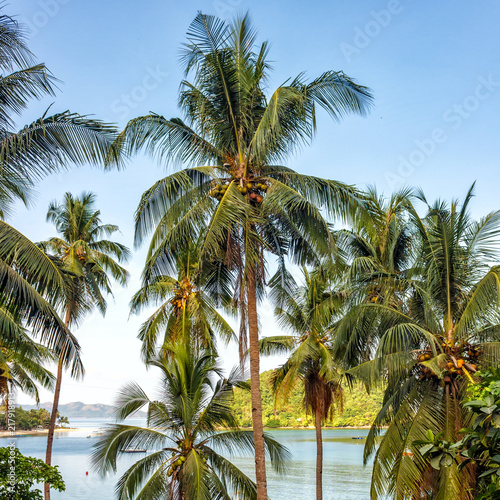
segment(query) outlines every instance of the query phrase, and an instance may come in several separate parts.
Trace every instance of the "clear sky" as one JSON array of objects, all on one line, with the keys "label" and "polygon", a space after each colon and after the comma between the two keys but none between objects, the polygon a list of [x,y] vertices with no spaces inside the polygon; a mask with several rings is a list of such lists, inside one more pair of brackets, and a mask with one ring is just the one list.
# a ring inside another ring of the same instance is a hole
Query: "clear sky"
[{"label": "clear sky", "polygon": [[[180,44],[185,41],[185,32],[198,10],[230,19],[249,10],[262,40],[269,39],[274,70],[269,86],[270,90],[303,70],[312,78],[327,70],[341,70],[373,90],[376,106],[368,118],[351,117],[336,125],[323,113],[318,118],[318,133],[314,143],[290,159],[289,166],[303,172],[363,186],[374,185],[387,195],[405,183],[423,188],[429,199],[463,197],[472,182],[478,180],[473,210],[476,218],[499,208],[498,198],[500,145],[498,120],[500,100],[500,6],[499,1],[431,0],[311,1],[216,0],[212,1],[108,0],[14,0],[3,9],[27,26],[30,48],[61,82],[58,97],[34,103],[18,123],[19,127],[41,116],[53,101],[52,111],[66,110],[95,116],[123,127],[129,119],[153,111],[169,117],[178,116],[177,95],[182,74],[178,60]],[[116,289],[105,320],[96,314],[89,317],[76,332],[81,342],[87,374],[82,384],[65,377],[60,402],[78,401],[110,403],[123,382],[134,379],[151,393],[157,383],[153,374],[146,372],[139,359],[138,325],[145,318],[128,317],[128,301],[138,286],[145,249],[137,249],[129,266],[131,277],[128,289]],[[85,167],[52,176],[39,185],[36,202],[29,211],[20,205],[10,222],[35,242],[53,235],[54,229],[44,221],[49,200],[61,199],[66,190],[78,194],[85,190],[95,191],[103,222],[119,224],[121,232],[117,239],[132,247],[134,210],[143,191],[167,171],[145,157],[135,157],[123,172],[103,172]],[[275,334],[270,308],[263,306],[263,334]],[[237,350],[234,345],[224,352],[224,364],[229,367],[237,362]],[[51,400],[51,395],[43,391],[42,401]],[[263,368],[271,368],[271,361],[264,361]]]}]

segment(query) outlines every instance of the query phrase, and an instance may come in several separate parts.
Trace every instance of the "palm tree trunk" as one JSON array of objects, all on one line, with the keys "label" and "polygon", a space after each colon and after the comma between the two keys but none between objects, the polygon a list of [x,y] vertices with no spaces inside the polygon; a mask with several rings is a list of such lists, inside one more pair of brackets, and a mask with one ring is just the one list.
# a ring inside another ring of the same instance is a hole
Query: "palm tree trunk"
[{"label": "palm tree trunk", "polygon": [[322,479],[323,457],[322,437],[321,418],[321,412],[316,410],[315,415],[316,441],[317,448],[316,471],[316,500],[322,500]]},{"label": "palm tree trunk", "polygon": [[5,417],[7,429],[10,427],[9,424],[9,416],[8,418],[9,412],[9,394],[8,390],[5,394],[4,400],[5,408]]},{"label": "palm tree trunk", "polygon": [[257,493],[257,500],[267,500],[267,485],[265,455],[264,434],[262,416],[262,405],[260,385],[259,335],[258,330],[257,301],[256,294],[255,271],[253,270],[249,272],[247,288],[249,341],[251,388],[252,418],[254,443],[255,447],[255,462]]},{"label": "palm tree trunk", "polygon": [[[62,381],[63,363],[62,353],[65,347],[65,343],[64,342],[58,364],[57,375],[52,409],[50,422],[48,432],[47,440],[46,457],[45,461],[47,465],[51,465],[53,443],[56,421],[58,410],[59,400]],[[44,483],[44,500],[50,500],[50,483]],[[68,329],[70,320],[69,308],[66,313],[65,325]]]}]

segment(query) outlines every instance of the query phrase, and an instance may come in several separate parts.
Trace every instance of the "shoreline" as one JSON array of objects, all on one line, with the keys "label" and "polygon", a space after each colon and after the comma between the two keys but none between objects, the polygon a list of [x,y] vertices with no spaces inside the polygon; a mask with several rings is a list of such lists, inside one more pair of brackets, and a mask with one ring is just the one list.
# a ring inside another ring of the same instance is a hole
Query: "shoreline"
[{"label": "shoreline", "polygon": [[[309,426],[287,427],[268,427],[264,426],[264,429],[269,430],[315,430],[315,426]],[[339,426],[335,427],[329,426],[322,426],[322,430],[330,430],[349,429],[354,430],[358,429],[361,430],[366,429],[370,429],[372,426]],[[253,429],[250,427],[246,429]]]},{"label": "shoreline", "polygon": [[[7,438],[12,437],[12,438],[28,436],[48,436],[48,429],[36,429],[34,430],[16,430],[15,432],[7,431],[0,431],[0,438]],[[68,432],[80,430],[81,429],[75,428],[56,428],[54,433]]]},{"label": "shoreline", "polygon": [[[0,431],[0,439],[12,437],[13,438],[39,436],[48,436],[48,429],[35,429],[33,430],[18,430],[13,433],[9,431]],[[264,431],[297,430],[315,430],[314,426],[303,426],[299,427],[264,427]],[[322,430],[339,430],[343,429],[348,430],[366,430],[371,428],[371,426],[346,426],[332,427],[328,426],[326,427],[322,427]],[[79,428],[56,428],[54,433],[62,433],[83,430]],[[243,430],[252,430],[252,427],[239,427]],[[223,428],[218,428],[222,430]]]}]

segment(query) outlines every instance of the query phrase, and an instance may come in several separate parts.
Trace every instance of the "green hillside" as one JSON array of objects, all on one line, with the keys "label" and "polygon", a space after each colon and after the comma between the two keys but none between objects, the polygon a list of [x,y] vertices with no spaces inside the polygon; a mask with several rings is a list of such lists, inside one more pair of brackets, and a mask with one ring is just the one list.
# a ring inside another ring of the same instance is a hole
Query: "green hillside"
[{"label": "green hillside", "polygon": [[[303,394],[299,385],[292,393],[287,404],[280,407],[274,408],[274,400],[270,386],[271,370],[261,374],[261,383],[264,424],[268,427],[305,427],[314,425],[312,415],[306,415],[303,405]],[[345,389],[344,410],[342,414],[336,410],[331,421],[327,422],[326,426],[336,427],[351,426],[366,426],[371,424],[382,404],[382,390],[377,390],[368,395],[363,386],[356,386],[351,390]],[[235,389],[234,409],[241,426],[246,427],[251,426],[251,414],[250,393],[241,389]]]}]

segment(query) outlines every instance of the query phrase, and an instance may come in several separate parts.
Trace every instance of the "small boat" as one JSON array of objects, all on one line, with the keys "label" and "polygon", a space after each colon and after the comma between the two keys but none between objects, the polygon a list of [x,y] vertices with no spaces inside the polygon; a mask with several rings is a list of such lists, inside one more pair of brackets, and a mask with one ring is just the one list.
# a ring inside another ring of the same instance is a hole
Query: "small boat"
[{"label": "small boat", "polygon": [[363,437],[353,437],[350,439],[357,440],[361,440],[365,438]]},{"label": "small boat", "polygon": [[132,448],[125,448],[127,449],[122,449],[121,452],[126,453],[146,453],[146,449]]}]

